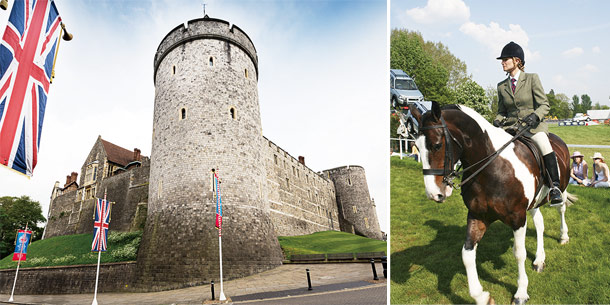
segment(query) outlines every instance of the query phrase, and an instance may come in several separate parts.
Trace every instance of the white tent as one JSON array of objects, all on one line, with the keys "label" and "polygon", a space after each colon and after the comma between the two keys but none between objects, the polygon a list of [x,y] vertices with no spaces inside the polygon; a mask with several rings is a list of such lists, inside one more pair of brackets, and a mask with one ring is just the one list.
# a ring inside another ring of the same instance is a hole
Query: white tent
[{"label": "white tent", "polygon": [[588,110],[587,113],[592,120],[605,120],[610,119],[610,110]]}]

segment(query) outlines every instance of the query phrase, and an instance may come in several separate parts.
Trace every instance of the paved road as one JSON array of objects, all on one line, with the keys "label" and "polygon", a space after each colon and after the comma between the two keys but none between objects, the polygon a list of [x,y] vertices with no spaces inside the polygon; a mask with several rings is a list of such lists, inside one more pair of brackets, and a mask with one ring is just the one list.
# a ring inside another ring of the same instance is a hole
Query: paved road
[{"label": "paved road", "polygon": [[234,302],[234,304],[251,304],[256,305],[260,304],[271,305],[317,305],[322,304],[345,305],[383,305],[387,304],[387,287],[386,283],[357,288],[331,292],[316,293],[309,295],[260,300],[252,301]]}]

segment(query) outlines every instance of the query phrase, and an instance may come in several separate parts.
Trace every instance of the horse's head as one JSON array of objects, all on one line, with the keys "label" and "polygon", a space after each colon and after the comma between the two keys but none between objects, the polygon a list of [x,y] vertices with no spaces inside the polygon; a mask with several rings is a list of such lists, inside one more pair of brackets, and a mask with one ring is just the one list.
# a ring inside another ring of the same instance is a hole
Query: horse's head
[{"label": "horse's head", "polygon": [[442,202],[452,194],[452,188],[448,182],[449,174],[453,171],[453,167],[457,159],[457,155],[454,142],[442,114],[440,106],[436,102],[432,102],[432,109],[422,114],[414,107],[411,109],[413,117],[418,121],[418,133],[415,144],[419,150],[423,169],[426,192],[428,198],[437,202]]}]

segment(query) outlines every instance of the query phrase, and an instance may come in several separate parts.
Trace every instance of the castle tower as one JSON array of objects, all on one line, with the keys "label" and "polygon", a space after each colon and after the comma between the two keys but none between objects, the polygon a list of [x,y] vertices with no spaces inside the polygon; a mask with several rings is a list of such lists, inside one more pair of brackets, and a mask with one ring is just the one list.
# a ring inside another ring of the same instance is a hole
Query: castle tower
[{"label": "castle tower", "polygon": [[360,166],[353,166],[348,166],[340,167],[324,171],[334,183],[336,191],[336,195],[339,214],[339,220],[341,231],[348,232],[376,239],[382,239],[382,235],[377,218],[376,209],[374,202],[370,197],[366,178],[364,168]]},{"label": "castle tower", "polygon": [[219,279],[218,254],[218,231],[214,226],[215,206],[211,189],[210,170],[216,168],[222,181],[221,187],[223,206],[223,272],[225,280],[245,276],[279,266],[283,258],[270,218],[266,192],[263,142],[257,90],[258,73],[257,56],[254,45],[245,32],[223,20],[206,17],[192,20],[173,29],[160,43],[154,61],[155,99],[147,223],[138,255],[138,283],[148,290],[161,290],[198,284]]}]

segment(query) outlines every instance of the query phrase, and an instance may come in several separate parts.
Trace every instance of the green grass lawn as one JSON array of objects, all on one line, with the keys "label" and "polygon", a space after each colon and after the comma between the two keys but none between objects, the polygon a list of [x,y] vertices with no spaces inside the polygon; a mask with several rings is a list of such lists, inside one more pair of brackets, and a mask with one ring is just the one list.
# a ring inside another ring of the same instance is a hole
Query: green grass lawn
[{"label": "green grass lawn", "polygon": [[336,253],[380,252],[381,251],[386,252],[387,246],[387,242],[368,238],[344,232],[332,231],[323,231],[307,235],[297,236],[282,236],[278,237],[281,246],[287,258],[294,254],[313,254]]},{"label": "green grass lawn", "polygon": [[[33,242],[28,248],[27,260],[21,263],[21,267],[55,266],[62,265],[96,264],[98,255],[97,252],[91,252],[92,234],[80,234],[76,235],[59,236]],[[136,259],[137,250],[140,244],[142,232],[128,232],[124,233],[112,231],[108,237],[108,251],[101,254],[101,262],[109,262],[132,261]],[[18,262],[12,262],[12,254],[0,260],[0,269],[16,268]]]},{"label": "green grass lawn", "polygon": [[[610,145],[610,126],[601,125],[593,126],[558,126],[555,124],[549,124],[549,132],[554,133],[562,138],[566,144],[606,145]],[[587,163],[589,168],[589,178],[592,179],[593,175],[592,166],[593,168],[593,161],[591,158],[595,152],[601,152],[606,161],[610,160],[610,149],[604,148],[593,148],[573,147],[569,147],[570,155],[575,151],[580,151],[585,156],[584,159]]]},{"label": "green grass lawn", "polygon": [[[467,279],[461,257],[461,251],[466,235],[466,209],[458,190],[441,205],[426,198],[420,164],[410,159],[399,160],[396,156],[391,161],[391,293],[390,300],[392,304],[413,303],[474,303],[473,299],[469,296]],[[610,190],[570,186],[568,191],[579,196],[579,200],[566,211],[566,220],[569,228],[570,242],[563,246],[559,244],[560,230],[559,213],[553,208],[541,207],[545,223],[546,270],[539,274],[530,267],[535,257],[536,245],[535,229],[529,214],[526,242],[527,255],[526,268],[529,281],[528,291],[531,304],[568,303],[574,304],[589,303],[610,303],[610,214]],[[490,292],[498,304],[510,303],[517,288],[518,271],[512,250],[513,240],[512,229],[500,222],[495,222],[488,229],[477,249],[477,266],[480,280],[484,289]]]}]

